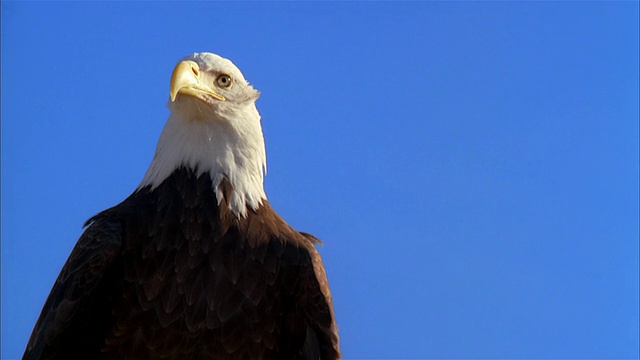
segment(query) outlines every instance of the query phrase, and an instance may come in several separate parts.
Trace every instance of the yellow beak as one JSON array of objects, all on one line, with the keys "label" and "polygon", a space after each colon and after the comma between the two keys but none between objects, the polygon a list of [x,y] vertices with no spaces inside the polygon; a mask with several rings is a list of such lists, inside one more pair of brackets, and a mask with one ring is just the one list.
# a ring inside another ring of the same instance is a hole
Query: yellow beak
[{"label": "yellow beak", "polygon": [[225,101],[225,97],[200,84],[200,69],[198,64],[190,60],[186,60],[177,64],[172,74],[170,88],[170,98],[173,103],[179,93],[196,97],[200,97],[203,95],[207,95],[221,101]]}]

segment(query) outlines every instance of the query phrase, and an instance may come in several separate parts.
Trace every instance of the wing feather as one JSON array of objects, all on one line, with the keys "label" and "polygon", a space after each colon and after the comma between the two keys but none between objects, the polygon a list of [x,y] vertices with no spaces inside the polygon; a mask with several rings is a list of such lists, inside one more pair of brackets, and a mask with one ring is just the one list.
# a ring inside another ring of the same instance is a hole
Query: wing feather
[{"label": "wing feather", "polygon": [[32,333],[26,348],[23,359],[69,358],[69,354],[83,352],[87,354],[99,352],[98,341],[102,341],[103,323],[108,322],[110,314],[100,310],[107,309],[106,304],[110,301],[107,288],[114,285],[114,263],[118,257],[122,242],[122,226],[119,221],[98,215],[87,222],[88,226],[81,236],[55,282]]},{"label": "wing feather", "polygon": [[[300,357],[307,359],[340,359],[338,330],[336,325],[331,293],[323,263],[320,255],[314,245],[310,245],[307,249],[311,260],[311,267],[305,270],[301,283],[300,298],[303,305],[304,315],[308,322],[305,341]],[[301,233],[313,244],[321,243],[318,239],[309,234]]]}]

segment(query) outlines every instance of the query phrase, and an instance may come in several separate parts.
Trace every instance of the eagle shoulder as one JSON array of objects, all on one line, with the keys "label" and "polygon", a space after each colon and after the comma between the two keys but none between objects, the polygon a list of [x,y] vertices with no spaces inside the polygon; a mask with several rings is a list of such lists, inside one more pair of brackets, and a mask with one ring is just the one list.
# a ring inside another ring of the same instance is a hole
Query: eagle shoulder
[{"label": "eagle shoulder", "polygon": [[[99,344],[94,344],[93,340],[101,338],[92,333],[102,328],[98,323],[106,321],[109,315],[102,311],[109,299],[107,287],[113,286],[113,280],[118,277],[112,270],[121,248],[122,240],[122,226],[120,222],[108,216],[103,212],[90,219],[86,224],[86,229],[79,239],[62,269],[40,314],[26,348],[23,359],[70,358],[66,355],[82,353],[89,355],[99,350]],[[80,343],[83,349],[77,349]]]}]

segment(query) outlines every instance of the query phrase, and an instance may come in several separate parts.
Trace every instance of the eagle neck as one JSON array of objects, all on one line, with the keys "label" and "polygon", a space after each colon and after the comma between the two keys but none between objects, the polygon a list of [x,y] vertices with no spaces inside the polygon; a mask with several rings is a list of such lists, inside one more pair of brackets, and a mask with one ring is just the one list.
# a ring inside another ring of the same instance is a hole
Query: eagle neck
[{"label": "eagle neck", "polygon": [[248,208],[257,209],[266,198],[263,183],[264,174],[266,170],[266,155],[259,115],[254,105],[253,112],[239,116],[231,122],[227,119],[196,119],[183,116],[178,112],[172,112],[161,134],[153,160],[138,188],[151,186],[152,190],[158,186],[177,169],[182,167],[193,170],[198,176],[208,172],[219,205],[224,196],[221,184],[225,179],[231,185],[232,191],[227,200],[229,207],[236,216],[246,217]]}]

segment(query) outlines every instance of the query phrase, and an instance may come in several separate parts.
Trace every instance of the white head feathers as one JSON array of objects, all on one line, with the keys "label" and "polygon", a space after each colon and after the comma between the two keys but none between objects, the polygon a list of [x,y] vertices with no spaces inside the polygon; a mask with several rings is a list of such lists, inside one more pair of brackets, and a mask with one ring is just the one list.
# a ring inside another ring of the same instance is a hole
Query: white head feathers
[{"label": "white head feathers", "polygon": [[232,199],[228,199],[231,209],[236,215],[245,216],[248,207],[256,209],[266,197],[263,185],[263,178],[266,171],[266,154],[259,114],[254,103],[260,94],[248,83],[238,68],[229,60],[210,53],[196,53],[185,58],[175,67],[171,85],[171,95],[174,100],[168,103],[171,113],[160,137],[154,157],[138,189],[150,185],[154,188],[161,184],[172,172],[182,166],[197,169],[198,175],[209,172],[219,202],[222,198],[222,193],[218,186],[225,177],[233,187]]}]

